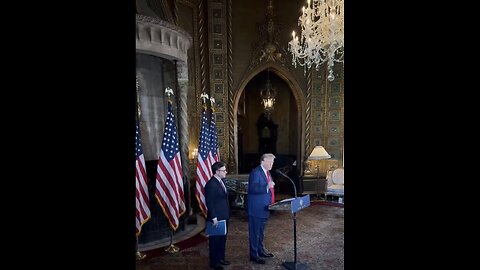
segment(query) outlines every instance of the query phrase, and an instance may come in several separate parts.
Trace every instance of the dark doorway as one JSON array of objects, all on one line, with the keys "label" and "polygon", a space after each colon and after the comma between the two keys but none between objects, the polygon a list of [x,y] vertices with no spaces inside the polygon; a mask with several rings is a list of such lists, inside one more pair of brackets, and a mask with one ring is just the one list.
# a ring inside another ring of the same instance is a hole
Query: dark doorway
[{"label": "dark doorway", "polygon": [[258,146],[258,153],[271,153],[276,154],[277,133],[278,125],[273,122],[270,118],[268,114],[262,113],[259,117],[256,124],[259,143]]},{"label": "dark doorway", "polygon": [[[260,158],[263,153],[273,153],[277,158],[274,165],[282,167],[286,165],[282,157],[293,157],[294,162],[297,158],[299,140],[298,105],[289,84],[280,76],[277,73],[275,69],[271,68],[269,75],[267,69],[260,72],[249,81],[245,86],[244,90],[239,99],[236,115],[237,119],[238,157],[238,174],[248,174],[254,168],[260,164]],[[272,87],[276,89],[276,94],[273,109],[267,112],[262,101],[261,89],[265,89],[267,80],[270,80]]]}]

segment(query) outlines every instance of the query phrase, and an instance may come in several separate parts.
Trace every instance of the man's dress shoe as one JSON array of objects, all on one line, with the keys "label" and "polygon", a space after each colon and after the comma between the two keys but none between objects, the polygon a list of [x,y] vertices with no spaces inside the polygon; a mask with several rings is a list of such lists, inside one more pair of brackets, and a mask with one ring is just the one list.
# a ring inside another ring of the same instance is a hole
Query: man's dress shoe
[{"label": "man's dress shoe", "polygon": [[261,258],[250,258],[250,260],[258,264],[265,264],[265,260]]},{"label": "man's dress shoe", "polygon": [[264,254],[260,254],[260,257],[266,257],[264,258],[269,257],[273,257],[275,256],[271,253],[266,253]]},{"label": "man's dress shoe", "polygon": [[229,265],[232,263],[230,261],[224,260],[220,260],[220,264],[223,265]]}]

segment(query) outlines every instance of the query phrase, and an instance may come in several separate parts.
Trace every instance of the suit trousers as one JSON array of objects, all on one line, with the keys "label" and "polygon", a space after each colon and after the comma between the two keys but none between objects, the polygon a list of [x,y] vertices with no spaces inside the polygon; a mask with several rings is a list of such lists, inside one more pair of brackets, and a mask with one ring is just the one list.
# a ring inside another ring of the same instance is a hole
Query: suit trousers
[{"label": "suit trousers", "polygon": [[226,258],[225,257],[225,256],[226,235],[224,236],[209,236],[209,256],[210,268],[214,268],[220,264],[220,260],[224,260]]},{"label": "suit trousers", "polygon": [[260,218],[249,215],[249,221],[248,225],[249,235],[249,250],[250,258],[259,258],[259,255],[265,254],[265,249],[263,241],[264,241],[264,232],[265,228],[268,218]]}]

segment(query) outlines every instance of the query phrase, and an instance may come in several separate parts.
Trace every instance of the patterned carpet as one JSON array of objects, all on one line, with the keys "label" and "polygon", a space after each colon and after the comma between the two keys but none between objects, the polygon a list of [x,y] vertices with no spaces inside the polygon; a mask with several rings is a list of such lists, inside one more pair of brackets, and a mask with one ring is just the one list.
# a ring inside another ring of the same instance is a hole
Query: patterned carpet
[{"label": "patterned carpet", "polygon": [[[311,206],[298,212],[296,216],[297,238],[297,261],[305,265],[310,269],[327,269],[331,270],[344,269],[344,210],[343,205],[332,203],[318,203],[312,202]],[[266,248],[276,256],[272,258],[266,258],[266,265],[260,265],[249,261],[248,248],[248,218],[244,209],[233,209],[227,240],[226,258],[233,264],[223,267],[228,270],[261,269],[287,269],[280,264],[286,261],[294,261],[294,252],[293,215],[286,211],[277,211],[273,212],[267,224],[265,240]],[[173,254],[151,251],[145,259],[137,262],[136,270],[209,270],[208,257],[208,243],[204,235],[196,235],[190,242],[196,245],[187,248],[185,244],[179,243],[180,251]]]}]

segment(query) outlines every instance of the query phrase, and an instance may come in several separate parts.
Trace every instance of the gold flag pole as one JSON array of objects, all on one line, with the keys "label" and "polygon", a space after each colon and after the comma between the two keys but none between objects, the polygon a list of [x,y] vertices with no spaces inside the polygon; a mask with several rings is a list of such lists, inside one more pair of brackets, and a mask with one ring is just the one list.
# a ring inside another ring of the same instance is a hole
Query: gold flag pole
[{"label": "gold flag pole", "polygon": [[169,246],[165,249],[166,252],[171,253],[175,253],[179,251],[179,247],[174,245],[173,244],[173,231],[174,230],[170,229],[170,242]]},{"label": "gold flag pole", "polygon": [[[166,252],[171,253],[175,253],[179,251],[179,247],[173,245],[173,230],[174,229],[170,228],[170,242],[169,246],[165,249]],[[166,96],[167,94],[168,102],[171,102],[171,100],[170,96],[173,95],[173,90],[169,87],[168,86],[165,90]]]},{"label": "gold flag pole", "polygon": [[[141,113],[140,103],[139,96],[139,90],[140,86],[139,83],[139,79],[137,75],[136,77],[136,90],[137,108],[137,115],[138,119],[140,119]],[[135,254],[136,260],[142,260],[146,258],[146,254],[139,251],[138,248],[138,235],[136,236],[135,249]],[[140,125],[140,121],[138,124]]]},{"label": "gold flag pole", "polygon": [[136,251],[135,254],[137,262],[138,260],[142,260],[146,258],[146,254],[139,251],[138,248],[138,237],[136,237],[136,241],[135,248]]}]

